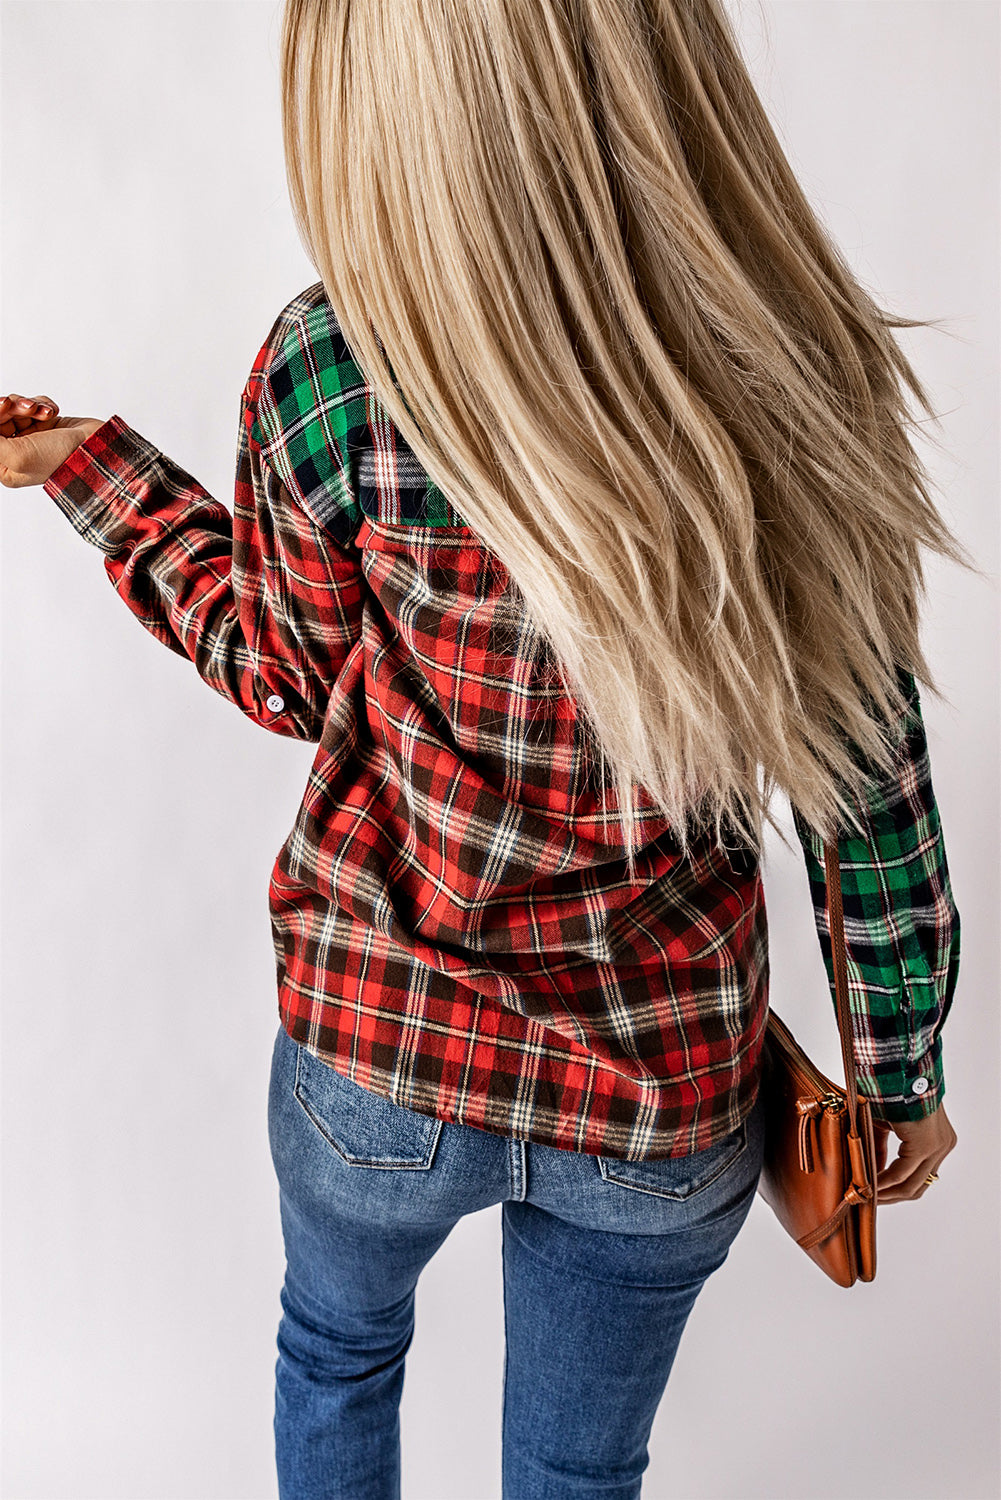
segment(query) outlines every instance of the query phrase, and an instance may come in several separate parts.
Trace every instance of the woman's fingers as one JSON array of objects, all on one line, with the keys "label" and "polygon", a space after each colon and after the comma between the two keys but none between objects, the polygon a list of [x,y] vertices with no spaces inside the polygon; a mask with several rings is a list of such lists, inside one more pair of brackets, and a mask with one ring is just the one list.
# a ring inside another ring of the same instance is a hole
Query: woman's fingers
[{"label": "woman's fingers", "polygon": [[58,409],[56,403],[50,398],[44,395],[33,397],[26,397],[15,393],[0,397],[0,410],[4,415],[19,417],[39,415],[46,416],[54,414]]},{"label": "woman's fingers", "polygon": [[914,1201],[936,1184],[927,1180],[931,1172],[937,1172],[945,1157],[933,1157],[922,1159],[906,1176],[884,1185],[877,1178],[877,1198],[880,1205],[901,1201]]},{"label": "woman's fingers", "polygon": [[921,1197],[930,1185],[926,1180],[930,1172],[936,1172],[957,1142],[956,1133],[947,1117],[944,1106],[940,1105],[932,1114],[914,1122],[895,1122],[891,1128],[901,1141],[898,1153],[894,1160],[880,1169],[876,1177],[877,1197],[880,1203],[910,1201]]},{"label": "woman's fingers", "polygon": [[10,437],[30,429],[43,429],[54,424],[58,417],[58,407],[52,399],[42,394],[32,398],[13,393],[0,398],[0,435]]},{"label": "woman's fingers", "polygon": [[20,409],[28,410],[37,407],[51,411],[56,409],[56,404],[49,396],[41,395],[33,397],[28,397],[15,393],[0,397],[0,407],[6,405]]}]

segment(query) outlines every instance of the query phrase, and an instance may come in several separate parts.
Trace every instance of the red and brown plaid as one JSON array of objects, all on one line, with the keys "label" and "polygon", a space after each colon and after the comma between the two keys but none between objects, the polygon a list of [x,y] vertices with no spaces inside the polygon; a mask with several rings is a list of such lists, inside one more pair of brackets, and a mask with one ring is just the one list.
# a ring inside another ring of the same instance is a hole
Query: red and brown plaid
[{"label": "red and brown plaid", "polygon": [[[102,550],[113,586],[144,627],[171,649],[191,659],[204,680],[265,729],[318,744],[300,809],[271,874],[270,898],[281,1021],[294,1039],[360,1085],[417,1111],[516,1138],[625,1159],[689,1154],[731,1133],[753,1106],[768,1002],[767,922],[758,861],[746,850],[697,839],[683,860],[669,826],[637,787],[644,847],[629,881],[612,790],[595,782],[582,723],[504,571],[431,481],[366,385],[318,282],[287,304],[260,350],[242,396],[233,515],[116,413],[73,453],[44,486],[83,537]],[[909,828],[923,815],[924,926],[883,911],[885,1003],[872,1002],[870,938],[879,915],[845,901],[846,929],[866,987],[854,991],[865,1085],[885,1117],[916,1118],[941,1097],[940,1030],[956,979],[958,928],[925,764],[901,767]],[[927,956],[923,1008],[914,1009],[901,933]],[[923,1098],[908,1091],[914,1075],[926,1078]]]}]

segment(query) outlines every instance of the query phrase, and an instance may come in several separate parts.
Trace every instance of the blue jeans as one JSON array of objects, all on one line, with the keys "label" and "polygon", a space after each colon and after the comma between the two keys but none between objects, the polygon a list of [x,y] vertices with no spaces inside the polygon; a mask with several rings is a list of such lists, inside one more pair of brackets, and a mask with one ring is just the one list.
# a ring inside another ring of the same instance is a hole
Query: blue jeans
[{"label": "blue jeans", "polygon": [[629,1163],[515,1140],[412,1111],[361,1088],[309,1054],[280,1027],[273,1052],[268,1122],[287,1263],[277,1341],[275,1438],[280,1500],[399,1500],[401,1479],[399,1409],[406,1354],[412,1340],[417,1277],[460,1217],[501,1201],[505,1339],[502,1433],[503,1500],[636,1500],[648,1459],[647,1439],[688,1317],[706,1278],[722,1264],[753,1203],[763,1155],[762,1095],[744,1123],[714,1146],[688,1157]]}]

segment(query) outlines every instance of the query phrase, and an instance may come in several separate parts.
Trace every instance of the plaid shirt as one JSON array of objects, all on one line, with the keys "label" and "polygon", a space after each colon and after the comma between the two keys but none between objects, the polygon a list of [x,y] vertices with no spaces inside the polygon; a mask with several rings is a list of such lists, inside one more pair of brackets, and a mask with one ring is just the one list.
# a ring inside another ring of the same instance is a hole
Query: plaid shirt
[{"label": "plaid shirt", "polygon": [[[194,664],[203,679],[262,728],[318,745],[301,806],[271,874],[270,900],[281,1022],[296,1041],[358,1084],[413,1110],[520,1139],[625,1159],[686,1155],[732,1132],[754,1103],[768,1002],[767,925],[758,860],[698,838],[683,861],[669,827],[641,787],[636,789],[644,846],[629,882],[611,787],[595,784],[579,717],[501,564],[452,509],[368,389],[318,282],[283,309],[255,361],[241,398],[234,513],[116,414],[76,449],[43,486],[80,534],[102,551],[113,587],[148,631]],[[882,1119],[918,1119],[943,1097],[940,1033],[958,976],[959,934],[914,679],[911,709],[893,782],[873,788],[865,839],[842,837],[844,912],[860,1083]],[[832,997],[834,989],[820,846],[796,815]]]}]

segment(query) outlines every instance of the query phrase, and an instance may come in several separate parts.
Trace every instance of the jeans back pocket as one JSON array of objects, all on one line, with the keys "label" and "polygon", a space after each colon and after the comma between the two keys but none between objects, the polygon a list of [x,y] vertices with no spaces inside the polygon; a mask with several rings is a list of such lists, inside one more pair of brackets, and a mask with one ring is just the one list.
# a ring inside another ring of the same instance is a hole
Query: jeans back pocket
[{"label": "jeans back pocket", "polygon": [[415,1112],[363,1087],[298,1044],[293,1095],[314,1126],[345,1162],[355,1166],[398,1169],[430,1169],[444,1121],[439,1118]]},{"label": "jeans back pocket", "polygon": [[601,1175],[605,1180],[638,1191],[677,1201],[688,1200],[706,1189],[740,1158],[748,1146],[747,1123],[745,1119],[730,1133],[709,1147],[685,1156],[634,1161],[598,1156],[598,1163]]}]

